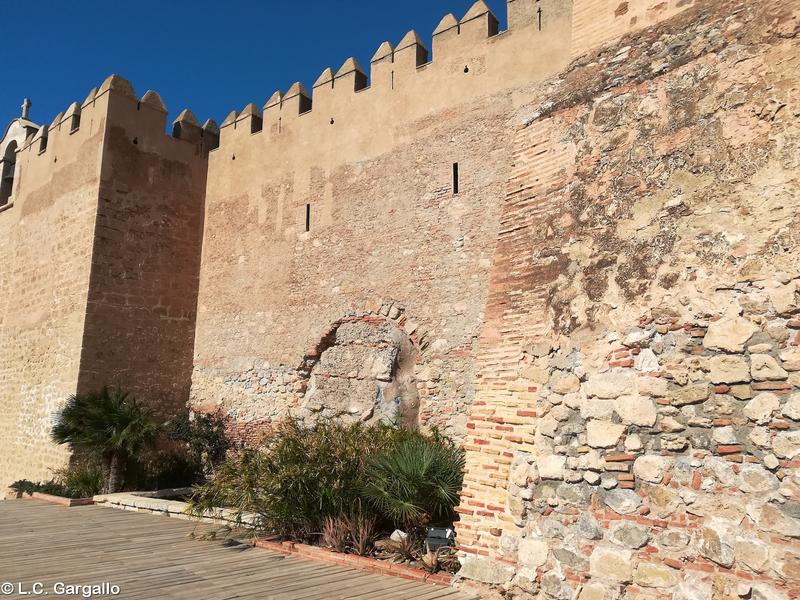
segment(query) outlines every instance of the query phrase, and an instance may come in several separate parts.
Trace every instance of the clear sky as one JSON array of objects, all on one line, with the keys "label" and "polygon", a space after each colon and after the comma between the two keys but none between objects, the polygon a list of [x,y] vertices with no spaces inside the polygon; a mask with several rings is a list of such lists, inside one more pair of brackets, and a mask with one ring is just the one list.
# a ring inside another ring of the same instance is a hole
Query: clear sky
[{"label": "clear sky", "polygon": [[[31,120],[47,124],[73,101],[82,101],[92,87],[98,86],[112,72],[130,79],[139,97],[150,88],[160,93],[170,112],[170,121],[186,106],[202,121],[213,117],[219,124],[231,110],[240,110],[251,100],[261,107],[276,89],[286,90],[295,81],[301,81],[309,88],[326,66],[338,69],[347,57],[355,56],[369,75],[369,60],[383,40],[396,44],[409,29],[415,29],[429,48],[432,31],[444,15],[451,11],[460,19],[471,5],[473,0],[273,0],[229,2],[218,0],[70,0],[0,0],[0,43],[4,49],[0,67],[0,133],[11,119],[19,115],[23,97],[32,99]],[[487,0],[490,6],[505,29],[505,0]]]}]

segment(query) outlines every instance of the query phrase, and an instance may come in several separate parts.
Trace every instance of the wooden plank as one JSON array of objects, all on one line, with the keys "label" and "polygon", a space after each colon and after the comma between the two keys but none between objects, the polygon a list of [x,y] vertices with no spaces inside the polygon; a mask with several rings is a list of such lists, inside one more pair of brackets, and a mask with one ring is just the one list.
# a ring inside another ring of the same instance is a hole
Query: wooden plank
[{"label": "wooden plank", "polygon": [[87,584],[105,581],[121,586],[121,597],[133,600],[155,598],[221,600],[273,598],[277,600],[370,600],[472,600],[472,596],[451,588],[410,581],[381,574],[369,573],[341,566],[254,548],[250,544],[226,545],[223,540],[201,541],[186,537],[190,532],[201,533],[218,530],[216,526],[150,514],[93,506],[67,508],[34,500],[0,501],[0,579],[30,583],[42,580],[47,586],[59,581],[75,584]]}]

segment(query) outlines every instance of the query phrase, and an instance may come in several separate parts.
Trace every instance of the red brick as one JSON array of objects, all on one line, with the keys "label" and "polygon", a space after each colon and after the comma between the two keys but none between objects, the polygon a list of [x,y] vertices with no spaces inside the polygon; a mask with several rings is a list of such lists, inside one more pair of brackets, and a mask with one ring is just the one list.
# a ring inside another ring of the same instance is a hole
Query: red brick
[{"label": "red brick", "polygon": [[741,453],[742,447],[738,445],[718,445],[716,448],[716,452],[721,455]]},{"label": "red brick", "polygon": [[635,460],[637,455],[631,454],[613,454],[604,456],[606,462],[631,462]]}]

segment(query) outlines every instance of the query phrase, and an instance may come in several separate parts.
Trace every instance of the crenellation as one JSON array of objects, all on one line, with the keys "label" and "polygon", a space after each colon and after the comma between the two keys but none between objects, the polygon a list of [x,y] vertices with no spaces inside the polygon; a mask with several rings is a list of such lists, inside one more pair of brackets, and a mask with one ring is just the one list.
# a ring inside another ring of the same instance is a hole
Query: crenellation
[{"label": "crenellation", "polygon": [[432,35],[432,43],[433,61],[440,61],[444,59],[450,58],[448,50],[458,38],[459,34],[459,20],[451,13],[447,13],[442,19],[435,29]]},{"label": "crenellation", "polygon": [[236,129],[252,134],[262,131],[263,125],[263,114],[261,109],[251,102],[247,104],[239,114],[236,123]]},{"label": "crenellation", "polygon": [[235,124],[237,119],[239,115],[239,112],[234,110],[229,113],[223,121],[220,127],[222,129]]},{"label": "crenellation", "polygon": [[[517,28],[512,36],[500,34],[500,23],[485,1],[477,0],[460,21],[451,13],[444,17],[432,35],[433,60],[429,62],[429,50],[414,30],[409,31],[395,47],[388,41],[381,43],[371,60],[369,79],[354,57],[348,58],[339,69],[325,68],[314,83],[311,97],[304,92],[298,98],[297,112],[286,104],[295,94],[274,95],[265,103],[263,116],[268,131],[283,131],[285,116],[315,111],[311,121],[318,127],[341,121],[347,122],[345,136],[348,140],[368,135],[374,125],[369,121],[380,122],[390,115],[396,123],[438,108],[428,103],[430,89],[445,90],[442,107],[458,100],[496,92],[512,85],[514,81],[536,80],[567,62],[569,51],[571,4],[552,0],[553,13],[561,16],[549,18],[547,30],[520,26],[523,13],[529,16],[542,7],[537,0],[514,0]],[[239,132],[238,114],[223,121],[221,145],[236,144],[238,136],[225,129],[231,125]],[[537,42],[537,52],[532,54],[526,39],[544,35]],[[519,63],[517,71],[509,71],[509,64]],[[349,92],[364,92],[356,100]],[[349,119],[356,109],[360,119]],[[547,0],[544,8],[551,13]],[[337,135],[342,136],[341,129],[337,128]]]},{"label": "crenellation", "polygon": [[375,64],[387,60],[391,63],[393,61],[394,47],[389,41],[383,41],[372,57],[370,61],[371,64]]},{"label": "crenellation", "polygon": [[90,104],[94,102],[98,92],[98,87],[92,87],[83,102],[81,107],[85,107]]},{"label": "crenellation", "polygon": [[205,123],[203,124],[201,133],[207,148],[211,151],[217,148],[219,144],[220,129],[216,122],[212,119],[207,119]]},{"label": "crenellation", "polygon": [[494,14],[483,0],[477,0],[459,22],[459,32],[462,42],[474,43],[493,36],[497,35],[499,31],[499,22]]},{"label": "crenellation", "polygon": [[63,121],[67,124],[70,134],[78,130],[80,126],[81,112],[81,105],[77,102],[73,102],[64,114]]},{"label": "crenellation", "polygon": [[312,98],[311,106],[313,111],[314,107],[319,107],[325,104],[329,104],[334,92],[336,76],[332,68],[326,67],[315,81],[312,87]]},{"label": "crenellation", "polygon": [[281,90],[277,90],[272,94],[263,107],[263,111],[266,111],[274,107],[278,107],[279,108],[283,98],[283,93]]},{"label": "crenellation", "polygon": [[113,90],[116,93],[127,97],[136,101],[136,94],[132,85],[127,79],[116,74],[112,74],[103,81],[97,93],[97,97]]},{"label": "crenellation", "polygon": [[299,116],[312,110],[312,98],[308,93],[304,85],[299,82],[295,82],[287,91],[283,97],[281,103],[282,116]]},{"label": "crenellation", "polygon": [[401,40],[394,49],[394,62],[399,65],[404,61],[400,58],[408,56],[413,59],[409,61],[415,68],[425,64],[429,61],[427,48],[415,30],[410,30]]},{"label": "crenellation", "polygon": [[[72,102],[65,111],[58,113],[49,126],[42,126],[35,135],[29,137],[20,149],[35,156],[25,161],[29,168],[35,164],[34,172],[28,171],[29,175],[39,178],[59,167],[58,163],[76,155],[84,143],[92,139],[101,147],[107,122],[114,124],[116,118],[135,133],[130,137],[136,144],[145,139],[152,145],[158,145],[159,138],[170,139],[174,133],[174,128],[167,134],[166,127],[168,109],[157,92],[149,90],[139,100],[129,82],[120,76],[112,75],[104,81],[100,88],[92,88],[83,102]],[[200,127],[197,123],[197,133],[191,143],[202,143]],[[217,134],[213,133],[209,138],[212,144],[218,144]],[[131,126],[130,121],[135,121],[137,125]],[[183,141],[189,141],[184,136]]]},{"label": "crenellation", "polygon": [[173,137],[195,143],[200,142],[203,135],[203,131],[198,120],[192,112],[188,109],[184,109],[173,122]]},{"label": "crenellation", "polygon": [[268,129],[273,136],[277,136],[283,133],[286,126],[294,122],[297,117],[310,113],[312,104],[311,98],[306,91],[305,87],[300,83],[296,81],[285,94],[277,92],[273,95],[265,108],[264,118]]},{"label": "crenellation", "polygon": [[161,97],[158,93],[152,90],[148,90],[140,99],[140,105],[145,105],[153,109],[164,113],[168,113],[168,110]]},{"label": "crenellation", "polygon": [[55,128],[59,127],[62,121],[64,113],[63,112],[59,112],[54,118],[49,127],[50,130],[57,129]]},{"label": "crenellation", "polygon": [[334,90],[359,91],[368,87],[368,80],[365,73],[356,59],[350,56],[342,65],[335,75],[333,82],[333,86]]},{"label": "crenellation", "polygon": [[32,147],[34,151],[40,154],[46,151],[47,147],[49,128],[46,126],[41,126],[37,131],[30,143],[24,148],[21,150],[25,150]]},{"label": "crenellation", "polygon": [[395,66],[394,63],[394,46],[388,41],[384,41],[374,54],[370,62],[370,87],[382,89],[394,89]]}]

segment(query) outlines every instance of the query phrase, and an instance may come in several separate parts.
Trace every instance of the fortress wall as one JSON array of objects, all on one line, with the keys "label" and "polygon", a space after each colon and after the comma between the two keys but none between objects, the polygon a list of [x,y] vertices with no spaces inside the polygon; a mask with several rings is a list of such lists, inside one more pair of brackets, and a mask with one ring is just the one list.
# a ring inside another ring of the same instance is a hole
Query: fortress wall
[{"label": "fortress wall", "polygon": [[[509,85],[542,77],[566,63],[570,13],[561,9],[541,32],[533,21],[535,0],[516,0],[517,27],[493,37],[493,17],[481,2],[460,21],[445,19],[432,40],[432,62],[424,63],[422,42],[412,32],[396,48],[383,44],[372,61],[370,87],[363,89],[364,77],[350,60],[337,72],[324,72],[313,91],[310,112],[298,86],[270,98],[262,112],[252,106],[230,116],[221,127],[220,149],[211,152],[192,399],[195,406],[206,410],[222,409],[240,423],[266,423],[292,410],[301,417],[349,415],[353,418],[382,418],[386,413],[369,408],[385,387],[363,367],[375,357],[349,347],[318,356],[320,343],[333,324],[348,316],[368,319],[398,313],[393,322],[415,344],[414,398],[421,420],[460,436],[464,433],[464,414],[473,393],[474,347],[482,319],[498,209],[508,171],[506,118],[515,103]],[[460,192],[454,195],[452,172],[458,161]],[[311,231],[305,232],[307,204]]]},{"label": "fortress wall", "polygon": [[0,367],[0,483],[5,484],[20,478],[36,480],[50,478],[50,469],[61,466],[66,459],[66,453],[48,442],[52,416],[65,398],[76,391],[92,252],[92,244],[104,133],[105,113],[102,100],[86,106],[79,129],[72,132],[70,123],[57,119],[49,129],[49,141],[46,151],[40,154],[38,140],[18,152],[13,205],[0,214],[0,352],[3,358]]},{"label": "fortress wall", "polygon": [[[509,167],[508,121],[524,98],[518,91],[565,68],[577,48],[586,49],[680,11],[685,3],[665,9],[633,2],[630,15],[648,14],[637,21],[612,15],[613,26],[586,32],[589,16],[599,10],[607,19],[608,7],[581,0],[509,0],[507,29],[503,31],[487,5],[479,0],[462,18],[446,15],[427,44],[413,30],[397,44],[382,43],[366,70],[350,58],[338,69],[325,69],[311,91],[298,84],[274,93],[261,109],[254,103],[230,114],[222,124],[219,149],[210,154],[205,229],[192,398],[193,406],[206,410],[222,409],[240,423],[266,423],[292,409],[303,418],[338,415],[346,409],[355,419],[367,415],[368,375],[342,366],[325,369],[325,378],[356,379],[362,391],[354,394],[351,383],[319,392],[316,348],[334,322],[348,315],[381,316],[381,305],[402,307],[406,320],[425,333],[424,347],[417,347],[416,379],[422,416],[462,436],[465,410],[472,396],[475,341],[486,295],[487,257],[492,251],[496,211]],[[452,200],[452,163],[457,162],[466,189]],[[338,409],[321,409],[313,395],[325,394]],[[462,246],[470,254],[467,262],[460,261]],[[350,395],[362,398],[347,406]],[[305,232],[307,215],[312,229]]]},{"label": "fortress wall", "polygon": [[[367,159],[339,162],[353,150],[332,146],[327,157],[308,162],[284,158],[298,150],[291,140],[257,152],[239,146],[234,162],[225,143],[211,156],[192,401],[213,408],[217,402],[241,421],[268,420],[298,406],[307,389],[298,367],[315,356],[317,346],[334,322],[348,315],[401,316],[400,329],[415,337],[420,362],[417,378],[424,391],[459,406],[439,406],[436,418],[450,427],[448,412],[462,413],[471,394],[473,346],[480,326],[506,164],[503,151],[508,135],[503,124],[511,102],[509,96],[465,105],[432,118],[403,125],[401,135],[410,137],[391,152]],[[459,161],[460,189],[457,195],[452,190],[452,164]],[[311,204],[311,229],[305,233],[305,204]]]},{"label": "fortress wall", "polygon": [[800,16],[793,2],[778,0],[753,6],[717,0],[577,61],[558,77],[530,87],[530,102],[519,110],[485,317],[479,345],[478,383],[468,422],[467,472],[457,530],[464,561],[463,578],[486,582],[516,598],[794,598],[800,596],[800,411],[800,315],[798,226],[800,107],[797,83]]},{"label": "fortress wall", "polygon": [[188,399],[208,143],[214,144],[213,130],[203,129],[191,117],[181,121],[177,139],[165,133],[166,110],[157,95],[150,91],[138,100],[128,82],[113,75],[81,103],[75,103],[27,140],[18,154],[12,205],[0,213],[0,250],[5,259],[0,266],[0,349],[4,357],[0,370],[0,483],[18,479],[45,480],[69,458],[66,452],[48,441],[54,414],[69,395],[118,384],[144,398],[163,413],[172,414]]},{"label": "fortress wall", "polygon": [[113,92],[108,108],[108,123],[99,186],[99,197],[94,249],[78,389],[85,392],[106,385],[119,385],[148,403],[165,417],[173,414],[188,401],[194,333],[208,146],[201,129],[192,116],[182,125],[180,140],[165,133],[167,112],[157,95],[150,91],[139,101],[127,82],[121,79],[111,83]]}]

